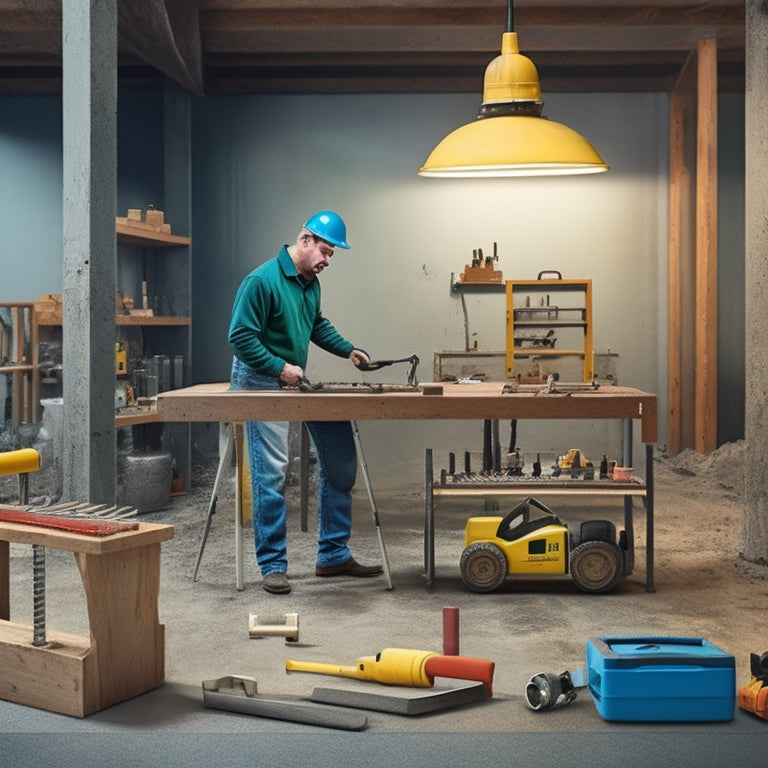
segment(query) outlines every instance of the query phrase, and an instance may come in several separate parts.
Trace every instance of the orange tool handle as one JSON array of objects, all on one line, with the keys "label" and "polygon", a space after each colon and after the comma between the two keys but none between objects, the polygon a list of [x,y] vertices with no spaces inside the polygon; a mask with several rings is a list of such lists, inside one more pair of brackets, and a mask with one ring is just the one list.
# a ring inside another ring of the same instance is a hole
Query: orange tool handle
[{"label": "orange tool handle", "polygon": [[488,660],[462,656],[449,656],[433,655],[426,659],[425,666],[425,672],[431,679],[437,676],[442,677],[479,681],[485,684],[488,697],[492,697],[492,685],[495,663]]}]

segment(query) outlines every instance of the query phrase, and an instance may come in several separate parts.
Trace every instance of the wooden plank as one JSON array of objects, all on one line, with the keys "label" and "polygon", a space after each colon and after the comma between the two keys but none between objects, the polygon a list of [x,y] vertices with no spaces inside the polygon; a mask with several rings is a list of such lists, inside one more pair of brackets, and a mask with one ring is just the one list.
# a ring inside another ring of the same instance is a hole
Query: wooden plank
[{"label": "wooden plank", "polygon": [[0,667],[4,671],[0,678],[0,699],[76,717],[83,717],[89,714],[85,705],[88,700],[92,699],[97,688],[95,675],[91,674],[93,653],[90,638],[57,632],[47,632],[48,646],[36,647],[31,645],[33,632],[30,626],[0,620]]},{"label": "wooden plank", "polygon": [[174,235],[155,230],[147,229],[116,221],[116,231],[119,242],[127,244],[157,248],[159,247],[188,246],[191,242],[191,238],[184,236]]},{"label": "wooden plank", "polygon": [[717,446],[717,343],[718,339],[717,296],[717,268],[718,264],[717,241],[718,229],[717,214],[718,173],[717,168],[717,47],[715,38],[704,38],[698,42],[698,79],[696,211],[696,347],[695,446],[696,451],[705,454],[712,452]]},{"label": "wooden plank", "polygon": [[693,356],[695,261],[694,255],[695,239],[694,219],[695,215],[694,183],[696,174],[695,157],[695,113],[696,53],[691,52],[670,96],[669,260],[668,273],[669,328],[668,333],[668,419],[667,452],[673,456],[685,448],[693,448],[693,415],[691,405],[694,400],[695,360]]},{"label": "wooden plank", "polygon": [[191,325],[191,319],[186,316],[143,315],[136,314],[134,315],[116,315],[115,320],[115,324],[119,326],[186,326]]},{"label": "wooden plank", "polygon": [[29,544],[38,544],[56,549],[97,555],[139,547],[167,540],[173,537],[173,527],[168,525],[145,523],[139,523],[138,530],[115,534],[105,537],[96,537],[16,523],[0,523],[0,540],[11,542]]},{"label": "wooden plank", "polygon": [[95,660],[98,690],[85,705],[86,712],[97,711],[150,690],[161,684],[164,676],[164,627],[158,623],[158,600],[160,576],[160,542],[135,549],[118,551],[99,555],[77,553],[76,557],[85,588],[92,645],[97,651]]}]

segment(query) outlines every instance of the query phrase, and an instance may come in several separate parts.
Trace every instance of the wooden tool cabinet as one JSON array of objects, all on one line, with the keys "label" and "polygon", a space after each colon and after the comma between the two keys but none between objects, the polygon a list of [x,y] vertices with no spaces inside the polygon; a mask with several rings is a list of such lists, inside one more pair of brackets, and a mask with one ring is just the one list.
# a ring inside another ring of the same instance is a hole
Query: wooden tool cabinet
[{"label": "wooden tool cabinet", "polygon": [[[579,380],[575,375],[564,375],[564,369],[571,367],[579,371],[581,380],[588,382],[594,378],[592,306],[592,279],[562,279],[558,271],[540,272],[536,280],[509,280],[506,284],[507,310],[507,377],[526,376],[539,380],[546,379],[546,373],[557,371],[563,380]],[[557,338],[555,344],[551,345],[552,338]],[[553,337],[547,338],[546,333],[552,333]],[[575,362],[578,366],[568,366]],[[553,278],[547,275],[558,275]]]}]

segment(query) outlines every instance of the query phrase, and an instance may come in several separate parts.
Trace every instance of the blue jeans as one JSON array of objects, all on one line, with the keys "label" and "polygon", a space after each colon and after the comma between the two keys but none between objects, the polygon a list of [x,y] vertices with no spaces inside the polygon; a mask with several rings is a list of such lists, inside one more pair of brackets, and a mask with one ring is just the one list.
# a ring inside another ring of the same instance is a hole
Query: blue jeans
[{"label": "blue jeans", "polygon": [[[288,462],[288,422],[246,421],[245,428],[248,445],[253,505],[253,523],[257,562],[263,577],[272,572],[287,572],[285,479]],[[307,422],[307,427],[314,443],[319,461],[318,548],[317,566],[328,567],[346,562],[351,555],[347,545],[351,532],[352,507],[351,492],[356,479],[357,459],[351,423],[345,422]],[[231,374],[231,389],[280,389],[279,380],[256,373],[235,357]]]}]

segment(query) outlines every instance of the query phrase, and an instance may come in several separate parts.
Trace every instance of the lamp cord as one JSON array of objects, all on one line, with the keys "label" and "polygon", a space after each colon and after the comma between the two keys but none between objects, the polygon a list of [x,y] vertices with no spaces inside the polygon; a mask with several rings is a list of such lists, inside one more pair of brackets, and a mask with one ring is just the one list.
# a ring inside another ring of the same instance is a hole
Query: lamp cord
[{"label": "lamp cord", "polygon": [[514,32],[514,13],[513,0],[508,0],[507,17],[507,32]]}]

